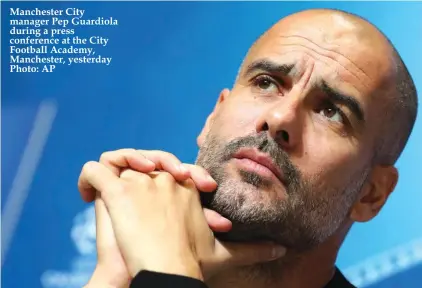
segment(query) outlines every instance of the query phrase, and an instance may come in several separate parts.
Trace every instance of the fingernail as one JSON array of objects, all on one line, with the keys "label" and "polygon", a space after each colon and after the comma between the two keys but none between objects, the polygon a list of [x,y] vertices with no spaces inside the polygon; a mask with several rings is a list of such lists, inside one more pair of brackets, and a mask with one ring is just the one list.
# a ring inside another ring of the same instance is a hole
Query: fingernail
[{"label": "fingernail", "polygon": [[155,163],[152,161],[148,159],[145,159],[148,164],[151,165],[155,166]]},{"label": "fingernail", "polygon": [[284,256],[286,252],[286,248],[278,246],[273,248],[271,254],[271,258],[274,259]]},{"label": "fingernail", "polygon": [[232,222],[228,219],[222,216],[221,216],[219,220],[220,224],[224,225],[225,224],[232,224]]},{"label": "fingernail", "polygon": [[186,174],[190,171],[185,167],[183,165],[183,164],[180,164],[179,167],[179,171],[184,174]]},{"label": "fingernail", "polygon": [[217,182],[209,175],[207,175],[208,182],[209,181],[215,183]]}]

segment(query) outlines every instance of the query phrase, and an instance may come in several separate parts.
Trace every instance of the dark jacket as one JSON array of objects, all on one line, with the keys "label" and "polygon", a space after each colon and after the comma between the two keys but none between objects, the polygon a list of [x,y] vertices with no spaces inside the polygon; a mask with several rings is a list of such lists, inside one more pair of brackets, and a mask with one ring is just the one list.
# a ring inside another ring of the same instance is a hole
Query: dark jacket
[{"label": "dark jacket", "polygon": [[[168,274],[154,272],[148,271],[140,271],[132,281],[130,288],[207,288],[206,284],[199,280],[183,276]],[[357,288],[349,283],[340,271],[337,268],[335,274],[331,280],[326,286],[320,288]]]}]

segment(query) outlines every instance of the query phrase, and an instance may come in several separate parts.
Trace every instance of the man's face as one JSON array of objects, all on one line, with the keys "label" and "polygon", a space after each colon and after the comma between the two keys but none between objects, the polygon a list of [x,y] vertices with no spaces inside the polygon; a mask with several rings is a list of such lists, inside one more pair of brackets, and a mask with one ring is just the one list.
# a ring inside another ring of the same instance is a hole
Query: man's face
[{"label": "man's face", "polygon": [[[213,114],[196,162],[207,169],[219,185],[210,207],[233,221],[233,231],[223,236],[230,240],[248,241],[259,240],[271,240],[298,250],[311,248],[327,239],[347,220],[349,212],[370,171],[370,164],[378,122],[375,97],[371,96],[380,86],[389,68],[384,59],[380,59],[380,48],[365,42],[353,26],[343,19],[315,19],[310,23],[300,23],[294,17],[278,24],[266,33],[250,51],[232,91],[223,92],[223,97]],[[314,27],[315,22],[324,27]]]}]

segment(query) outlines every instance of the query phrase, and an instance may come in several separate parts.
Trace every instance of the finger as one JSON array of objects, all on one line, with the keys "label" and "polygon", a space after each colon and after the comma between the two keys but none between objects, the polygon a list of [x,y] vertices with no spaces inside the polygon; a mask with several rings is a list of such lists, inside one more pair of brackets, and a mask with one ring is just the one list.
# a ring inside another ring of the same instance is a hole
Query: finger
[{"label": "finger", "polygon": [[138,171],[144,173],[148,173],[155,170],[155,163],[146,158],[145,156],[134,149],[121,149],[116,151],[106,152],[101,155],[99,162],[107,167],[117,175],[120,175],[121,170],[125,168],[130,168]]},{"label": "finger", "polygon": [[85,166],[88,164],[85,164],[82,170],[78,179],[78,189],[80,193],[82,199],[86,202],[93,202],[96,197],[97,190],[96,190],[88,180],[88,175],[86,175],[87,171],[87,169]]},{"label": "finger", "polygon": [[254,264],[272,261],[284,256],[286,252],[286,248],[270,243],[234,243],[220,242],[216,240],[215,253],[215,258],[213,262],[218,263],[227,268],[232,267],[247,265],[252,265]]},{"label": "finger", "polygon": [[105,166],[102,164],[94,161],[90,161],[85,164],[82,169],[78,182],[78,186],[81,190],[86,189],[93,189],[101,193],[101,197],[105,202],[107,206],[107,200],[111,202],[123,187],[119,181],[119,177],[117,176]]},{"label": "finger", "polygon": [[106,261],[105,257],[108,255],[107,250],[111,247],[117,246],[115,238],[111,220],[104,202],[99,196],[99,192],[95,200],[96,229],[96,237],[97,249],[98,257],[99,261]]},{"label": "finger", "polygon": [[[112,171],[116,176],[120,175],[121,170],[125,168],[130,168],[144,173],[148,173],[155,170],[155,164],[144,156],[133,149],[120,149],[120,150],[108,152],[103,153],[100,158],[100,163],[104,165]],[[91,202],[95,199],[96,191],[90,184],[86,182],[86,177],[80,177],[78,184],[78,188],[80,192],[82,199],[87,202]]]},{"label": "finger", "polygon": [[210,228],[212,230],[216,232],[226,232],[230,231],[232,227],[232,223],[229,219],[225,218],[218,213],[212,210],[205,208],[203,209],[205,217]]},{"label": "finger", "polygon": [[177,157],[170,153],[162,151],[152,150],[136,150],[140,153],[143,154],[146,158],[155,163],[156,169],[165,171],[169,173],[173,176],[176,181],[182,181],[187,180],[190,176],[190,172],[183,166],[181,162]]},{"label": "finger", "polygon": [[198,190],[202,192],[214,192],[217,187],[217,183],[205,169],[197,165],[187,164],[182,164],[186,169],[190,171],[191,178],[194,182]]},{"label": "finger", "polygon": [[[127,181],[130,183],[136,183],[140,184],[140,188],[141,187],[145,186],[144,185],[149,183],[149,182],[145,180],[150,179],[151,179],[153,175],[156,175],[165,173],[166,172],[153,171],[149,173],[145,173],[139,172],[135,170],[130,169],[126,169],[122,171],[120,175],[120,179],[123,180]],[[143,187],[145,188],[147,188],[148,187]]]},{"label": "finger", "polygon": [[92,186],[87,180],[85,176],[86,175],[80,175],[78,182],[78,189],[80,193],[82,199],[86,202],[92,202],[95,198],[96,193],[96,189],[92,187]]}]

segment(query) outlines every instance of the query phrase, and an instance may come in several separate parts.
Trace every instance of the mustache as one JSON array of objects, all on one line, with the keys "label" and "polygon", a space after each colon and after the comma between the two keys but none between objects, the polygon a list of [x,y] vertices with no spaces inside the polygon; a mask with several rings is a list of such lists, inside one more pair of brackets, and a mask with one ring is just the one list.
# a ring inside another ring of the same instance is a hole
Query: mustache
[{"label": "mustache", "polygon": [[256,135],[257,136],[251,135],[237,138],[233,140],[228,143],[223,151],[222,159],[224,162],[229,160],[233,158],[235,153],[239,152],[239,149],[247,147],[252,148],[257,148],[260,152],[268,154],[273,160],[275,165],[279,167],[284,175],[287,186],[291,188],[296,187],[301,183],[301,173],[291,161],[287,152],[282,149],[279,144],[264,131]]}]

